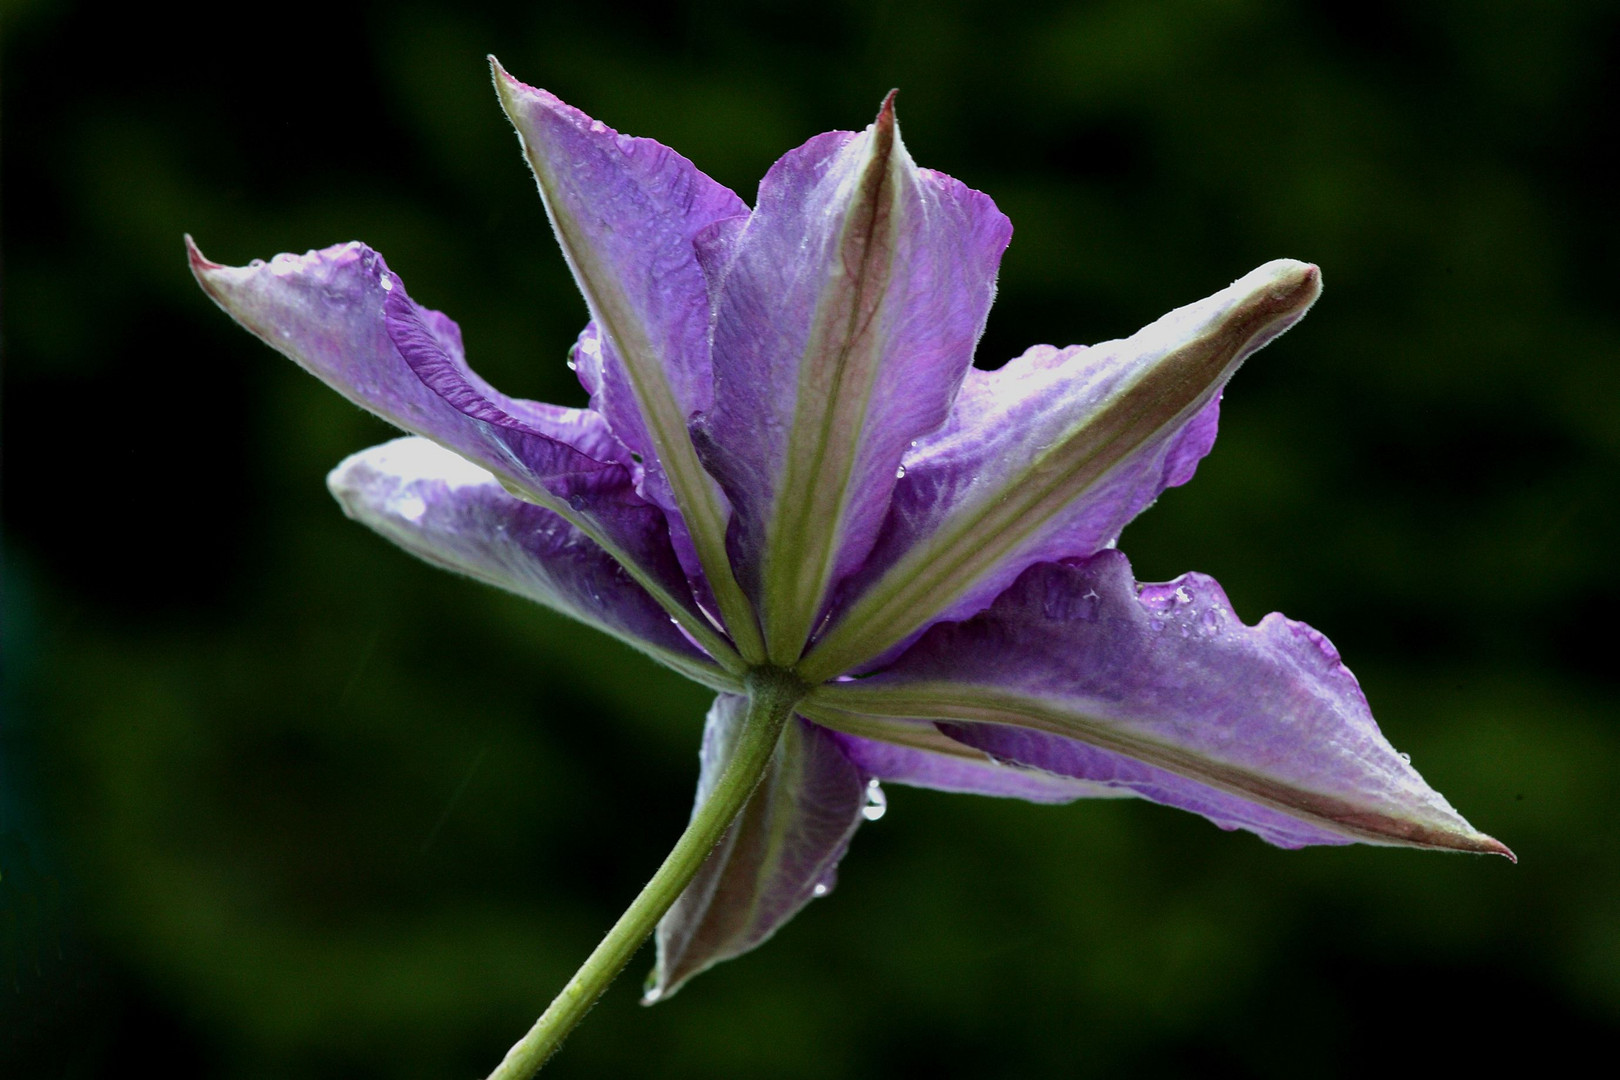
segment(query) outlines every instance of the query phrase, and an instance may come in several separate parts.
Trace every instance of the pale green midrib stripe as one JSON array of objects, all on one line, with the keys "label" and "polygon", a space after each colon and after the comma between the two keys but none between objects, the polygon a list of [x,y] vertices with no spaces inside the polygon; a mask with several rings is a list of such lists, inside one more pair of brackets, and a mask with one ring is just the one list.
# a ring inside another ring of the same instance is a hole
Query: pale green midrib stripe
[{"label": "pale green midrib stripe", "polygon": [[[802,738],[802,733],[795,733],[789,737],[785,731],[777,749],[782,767],[773,768],[774,775],[765,780],[774,787],[770,794],[771,809],[765,844],[760,863],[760,880],[778,863],[780,854],[786,845],[786,837],[792,823],[795,800],[791,797],[796,785],[789,782],[785,767],[789,764],[786,743],[788,738]],[[741,927],[740,940],[745,940],[757,922],[764,897],[763,890],[756,888],[751,890],[748,917]],[[797,766],[801,774],[804,767],[804,756],[801,752]],[[790,715],[788,722],[790,726],[794,721]],[[802,775],[793,778],[802,780]]]},{"label": "pale green midrib stripe", "polygon": [[623,322],[636,322],[622,313],[627,304],[616,295],[617,304],[604,303],[605,293],[618,293],[582,272],[573,222],[553,206],[557,201],[547,188],[556,182],[524,139],[530,163],[542,189],[543,201],[567,260],[589,295],[597,319],[621,355],[659,460],[675,492],[703,568],[730,633],[745,661],[756,663],[765,658],[754,614],[736,581],[724,544],[725,524],[713,482],[700,464],[684,421],[675,424],[679,432],[670,433],[668,413],[680,411],[660,365],[645,362],[655,351],[640,335],[627,333]]},{"label": "pale green midrib stripe", "polygon": [[[834,394],[835,406],[824,411],[811,461],[801,469],[808,482],[785,490],[778,500],[767,578],[774,586],[767,612],[786,611],[788,617],[772,618],[768,631],[775,661],[790,664],[798,659],[827,582],[843,535],[844,518],[850,499],[852,477],[859,452],[841,453],[835,484],[817,480],[826,473],[825,459],[831,451],[831,436],[848,395]],[[843,386],[843,373],[854,345],[848,342],[839,354],[835,369],[835,385]],[[855,430],[862,431],[870,395],[866,395],[856,411]],[[798,569],[790,580],[776,576],[769,568],[784,563]],[[813,527],[812,523],[829,502],[830,527]],[[795,498],[793,492],[806,490],[816,495],[837,493],[831,498]],[[795,549],[811,547],[815,555],[799,555]],[[822,541],[805,545],[803,538]],[[867,390],[875,380],[875,366]],[[803,569],[807,565],[815,568],[807,574]],[[797,460],[790,449],[788,461]],[[851,315],[851,323],[858,315],[858,310]],[[858,450],[858,440],[849,449]],[[800,588],[808,578],[809,588]],[[801,471],[790,464],[789,471]]]},{"label": "pale green midrib stripe", "polygon": [[[881,198],[894,187],[893,143],[891,139],[865,223],[861,262],[847,320],[845,337],[834,366],[830,406],[821,412],[811,462],[802,468],[794,449],[800,442],[798,434],[807,418],[797,416],[785,458],[785,479],[803,480],[790,489],[785,483],[777,498],[763,572],[769,585],[766,609],[767,650],[776,663],[791,664],[799,660],[827,586],[842,542],[860,441],[878,372],[878,363],[870,362],[863,394],[844,394],[844,374],[856,347],[885,309],[882,296],[863,317],[862,313],[880,220],[885,221],[893,233],[897,206],[882,214]],[[835,484],[820,480],[838,420],[853,395],[856,403],[851,429],[857,434],[839,463]],[[805,359],[827,335],[812,330],[805,353],[799,360],[799,401],[808,400],[804,390],[811,373]],[[818,513],[830,501],[830,525],[817,527]],[[833,494],[831,499],[798,498],[802,490],[812,495]],[[865,353],[875,356],[878,343],[870,341]],[[841,235],[836,250],[843,251],[849,232]],[[785,563],[793,570],[780,576],[775,568]],[[823,324],[818,305],[817,329]],[[865,171],[857,184],[865,187]]]},{"label": "pale green midrib stripe", "polygon": [[[723,848],[727,865],[719,870],[706,902],[710,905],[725,884],[726,872],[748,828],[747,821],[762,790],[766,788],[771,807],[764,814],[766,822],[760,860],[756,869],[755,884],[760,882],[785,845],[792,807],[782,765],[786,765],[785,743],[790,737],[784,729],[761,781],[740,809],[710,857],[720,854]],[[738,918],[733,929],[723,941],[718,942],[715,954],[706,957],[696,967],[686,963],[675,965],[681,983],[738,953],[729,951],[747,938],[758,920],[763,891],[755,887],[748,890],[748,907]],[[684,948],[689,949],[698,934],[695,929]],[[790,714],[786,724],[794,723]],[[783,801],[788,803],[784,814]]]},{"label": "pale green midrib stripe", "polygon": [[[934,534],[928,542],[911,550],[857,601],[835,628],[813,648],[801,666],[808,681],[820,682],[886,650],[967,592],[982,575],[982,570],[1017,548],[1126,461],[1157,434],[1197,409],[1205,396],[1200,394],[1166,421],[1144,433],[1143,437],[1077,491],[1058,499],[1056,506],[1040,516],[1034,513],[1044,502],[1063,494],[1063,486],[1133,429],[1135,422],[1152,410],[1153,401],[1128,414],[1120,430],[1073,462],[1052,471],[1053,478],[1023,499],[1017,497],[1024,485],[1008,482],[999,491],[1013,493],[1010,498],[976,500],[973,509]],[[1071,427],[1069,436],[1053,444],[1054,450],[1037,458],[1027,473],[1038,474],[1041,466],[1062,454],[1094,418],[1110,409],[1140,383],[1135,383],[1121,390],[1083,422]],[[879,635],[862,629],[882,625],[878,619],[897,608],[904,610],[918,604],[920,596],[931,598],[924,611],[910,614],[902,629]],[[937,586],[961,568],[978,563],[981,569],[941,599]],[[978,546],[970,542],[972,534],[998,518],[1027,524],[1006,526]],[[924,577],[924,567],[941,571]],[[886,590],[885,582],[900,582]]]},{"label": "pale green midrib stripe", "polygon": [[800,714],[822,726],[848,734],[908,748],[961,758],[966,761],[982,764],[990,763],[991,759],[983,752],[942,735],[929,724],[926,729],[939,741],[930,740],[923,733],[910,730],[914,725],[884,723],[881,718],[807,701],[800,706]]},{"label": "pale green midrib stripe", "polygon": [[[1267,786],[1307,798],[1353,806],[1352,799],[1278,781],[1266,783],[1261,775],[1236,765],[1200,769],[1194,754],[1151,739],[1118,731],[1110,722],[1078,712],[1065,711],[1037,699],[984,686],[922,680],[899,689],[862,688],[858,685],[826,684],[815,689],[808,705],[813,710],[817,701],[843,711],[872,715],[993,724],[1031,729],[1071,739],[1121,755],[1267,807],[1285,815],[1362,842],[1384,845],[1483,850],[1482,833],[1461,831],[1451,824],[1394,817],[1370,808],[1365,812],[1439,835],[1426,841],[1396,836],[1348,823],[1264,793]],[[1443,836],[1462,842],[1448,845],[1437,842]],[[1243,786],[1241,778],[1251,778],[1253,786]]]},{"label": "pale green midrib stripe", "polygon": [[[509,493],[544,507],[575,526],[624,568],[654,598],[656,602],[706,650],[725,671],[738,676],[746,669],[730,643],[696,613],[692,612],[588,518],[580,516],[566,503],[543,488],[532,487],[527,481],[510,472],[497,473],[490,463],[480,465],[490,471]],[[305,370],[314,372],[284,339],[260,330],[223,302],[210,276],[198,275],[204,291],[235,321]],[[462,451],[428,435],[417,435],[460,457],[465,457]],[[405,416],[383,419],[408,432],[414,429]],[[343,394],[367,412],[373,408]],[[707,679],[695,679],[707,684]]]}]

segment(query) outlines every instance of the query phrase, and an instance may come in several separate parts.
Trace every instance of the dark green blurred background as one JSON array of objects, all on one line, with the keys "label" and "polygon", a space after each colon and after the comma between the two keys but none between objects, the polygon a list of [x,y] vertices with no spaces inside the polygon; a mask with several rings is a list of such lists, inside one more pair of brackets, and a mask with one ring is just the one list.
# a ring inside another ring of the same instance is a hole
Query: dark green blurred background
[{"label": "dark green blurred background", "polygon": [[1612,669],[1620,409],[1614,148],[1620,129],[1620,15],[1612,3],[927,2],[658,4],[274,4],[179,12],[158,4],[4,3],[5,708],[0,764],[0,1075],[98,1078],[142,1062],[176,1078],[472,1077],[492,1068],[653,869],[688,814],[705,694],[590,630],[418,563],[344,518],[323,489],[326,469],[389,432],[233,326],[190,281],[180,235],[229,264],[359,237],[383,250],[419,299],[459,319],[477,368],[509,393],[579,404],[563,355],[585,317],[487,77],[485,53],[622,130],[665,140],[747,198],[774,157],[823,129],[861,127],[893,85],[914,157],[991,194],[1016,225],[979,363],[992,367],[1030,344],[1116,337],[1276,256],[1319,261],[1328,288],[1312,316],[1235,379],[1215,454],[1123,538],[1141,579],[1213,572],[1250,622],[1276,608],[1325,630],[1360,677],[1388,735],[1475,824],[1513,845],[1523,862],[1362,848],[1288,853],[1147,803],[1040,807],[893,788],[888,817],[861,830],[833,893],[758,952],[704,976],[665,1006],[636,1007],[645,952],[556,1060],[553,1076],[1352,1075],[1418,1061],[1477,1074],[1611,1045],[1620,1030],[1620,726]]}]

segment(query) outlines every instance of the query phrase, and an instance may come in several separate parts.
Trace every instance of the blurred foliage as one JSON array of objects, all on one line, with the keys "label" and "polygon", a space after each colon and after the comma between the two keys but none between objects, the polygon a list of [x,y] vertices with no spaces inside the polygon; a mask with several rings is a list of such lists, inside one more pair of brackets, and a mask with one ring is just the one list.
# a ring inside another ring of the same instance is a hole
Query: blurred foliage
[{"label": "blurred foliage", "polygon": [[1286,853],[1145,803],[1046,808],[893,789],[889,816],[861,830],[837,888],[757,953],[706,975],[666,1006],[638,1009],[634,975],[613,988],[548,1076],[1349,1075],[1423,1061],[1479,1070],[1609,1048],[1620,1026],[1620,716],[1611,668],[1620,440],[1620,325],[1614,316],[1620,15],[1609,2],[1177,0],[752,3],[291,4],[235,9],[34,0],[4,7],[5,711],[0,761],[0,1075],[108,1077],[150,1060],[176,1079],[481,1076],[529,1023],[664,854],[687,815],[704,694],[617,645],[520,602],[421,565],[343,518],[322,488],[326,468],[388,432],[237,329],[194,288],[181,255],[182,231],[227,263],[361,237],[385,252],[417,296],[461,321],[475,365],[509,393],[579,403],[563,354],[585,316],[488,82],[485,53],[620,129],[665,140],[746,196],[775,156],[820,130],[861,126],[893,85],[914,156],[994,196],[1017,227],[979,363],[992,367],[1028,345],[1114,338],[1278,255],[1319,261],[1328,291],[1306,322],[1237,376],[1213,457],[1124,535],[1141,579],[1211,571],[1250,621],[1278,608],[1328,631],[1360,676],[1387,733],[1476,824],[1515,846],[1523,863],[1357,848]]}]

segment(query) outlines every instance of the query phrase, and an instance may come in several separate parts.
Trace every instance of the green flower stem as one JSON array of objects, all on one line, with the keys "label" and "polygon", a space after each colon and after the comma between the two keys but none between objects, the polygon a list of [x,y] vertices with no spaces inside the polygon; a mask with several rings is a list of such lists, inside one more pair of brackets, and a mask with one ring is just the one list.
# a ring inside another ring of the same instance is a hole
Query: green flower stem
[{"label": "green flower stem", "polygon": [[763,777],[788,718],[809,688],[789,671],[768,667],[751,669],[745,680],[749,705],[734,753],[707,801],[698,810],[657,872],[530,1030],[509,1052],[487,1080],[526,1080],[536,1074],[621,971],[695,875]]}]

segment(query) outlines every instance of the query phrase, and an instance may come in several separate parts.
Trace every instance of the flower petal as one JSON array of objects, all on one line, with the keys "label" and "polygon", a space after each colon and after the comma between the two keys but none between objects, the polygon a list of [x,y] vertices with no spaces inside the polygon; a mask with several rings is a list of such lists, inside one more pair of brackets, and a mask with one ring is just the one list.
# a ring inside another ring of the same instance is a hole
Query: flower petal
[{"label": "flower petal", "polygon": [[328,486],[347,514],[424,560],[521,595],[606,632],[696,680],[717,688],[736,689],[739,685],[686,638],[658,603],[603,549],[560,515],[509,494],[493,474],[428,439],[408,436],[349,456],[328,475]]},{"label": "flower petal", "polygon": [[[842,752],[860,769],[881,781],[948,792],[1016,798],[1039,803],[1066,803],[1082,798],[1131,798],[1136,793],[1122,788],[995,760],[985,753],[941,733],[932,723],[822,713],[813,718],[819,723],[837,724],[833,735]],[[851,734],[852,729],[868,734]]]},{"label": "flower petal", "polygon": [[676,152],[653,140],[621,135],[545,91],[518,82],[491,58],[497,93],[519,135],[554,230],[599,330],[600,361],[592,403],[607,417],[616,435],[641,457],[646,470],[642,491],[669,513],[677,531],[690,530],[691,544],[732,632],[747,656],[756,630],[726,561],[724,540],[730,510],[720,490],[698,461],[687,426],[693,414],[710,407],[713,379],[709,357],[710,300],[694,248],[694,237],[719,219],[747,214],[747,205]]},{"label": "flower petal", "polygon": [[[431,438],[475,460],[491,457],[496,465],[510,454],[490,448],[479,430],[458,408],[424,385],[401,356],[390,334],[384,309],[391,298],[420,323],[423,335],[464,368],[459,327],[444,315],[412,304],[378,252],[354,241],[301,255],[286,254],[240,267],[222,266],[207,259],[187,237],[192,272],[208,295],[241,325],[356,404],[402,428]],[[601,418],[588,412],[507,399],[478,381],[478,391],[507,412],[524,417],[535,434],[558,445],[550,451],[554,461],[536,460],[546,475],[592,471],[622,472],[630,461]]]},{"label": "flower petal", "polygon": [[868,678],[818,687],[809,704],[862,714],[932,718],[952,735],[1001,759],[1128,788],[1142,796],[1201,812],[1223,826],[1248,828],[1281,845],[1351,841],[1510,854],[1500,843],[1476,831],[1390,746],[1373,720],[1357,683],[1322,634],[1274,613],[1252,628],[1241,624],[1215,581],[1192,573],[1168,584],[1136,587],[1124,555],[1109,549],[1076,564],[1038,564],[982,614],[967,622],[936,625],[889,668]]},{"label": "flower petal", "polygon": [[740,579],[762,613],[770,658],[780,665],[796,662],[832,584],[861,564],[877,536],[903,454],[912,441],[942,423],[982,331],[1011,225],[987,197],[945,176],[917,169],[898,136],[891,95],[874,124],[861,133],[834,132],[819,136],[777,162],[761,184],[757,208],[743,229],[711,229],[701,255],[718,292],[714,331],[715,407],[696,430],[704,462],[720,479],[738,516],[732,548]]},{"label": "flower petal", "polygon": [[[699,872],[657,926],[658,959],[645,999],[649,1004],[673,993],[687,980],[716,963],[739,955],[761,944],[812,899],[832,889],[836,869],[867,804],[868,778],[840,752],[832,734],[796,717],[789,721],[763,780]],[[706,720],[696,805],[703,804],[732,754],[748,703],[743,696],[723,694],[718,697]]]},{"label": "flower petal", "polygon": [[1203,301],[1172,312],[1129,338],[1085,349],[1037,347],[995,372],[971,372],[946,424],[907,455],[879,544],[859,574],[840,590],[848,605],[811,652],[806,677],[824,678],[891,655],[932,622],[963,619],[982,609],[1033,563],[1089,555],[1113,541],[1125,525],[1169,486],[1184,483],[1213,443],[1220,392],[1241,362],[1300,318],[1321,291],[1316,267],[1284,259],[1267,264]]},{"label": "flower petal", "polygon": [[[671,542],[696,598],[704,610],[717,611],[718,606],[693,538],[683,515],[673,506],[674,498],[661,471],[647,483],[644,468],[638,464],[637,469],[642,482],[638,483],[638,491],[662,501],[669,524]],[[592,411],[612,410],[613,402],[605,391],[609,372],[618,362],[612,346],[602,335],[595,322],[591,320],[580,333],[570,353],[570,363],[588,394]]]},{"label": "flower petal", "polygon": [[[591,412],[510,399],[490,388],[465,368],[458,328],[445,315],[415,305],[379,254],[362,244],[351,243],[234,268],[209,262],[188,240],[192,270],[206,293],[243,326],[358,405],[411,432],[427,437],[491,471],[513,490],[572,521],[621,562],[716,657],[731,650],[696,609],[671,547],[663,513],[633,490],[632,463],[599,416]],[[423,374],[450,397],[424,382]]]}]

